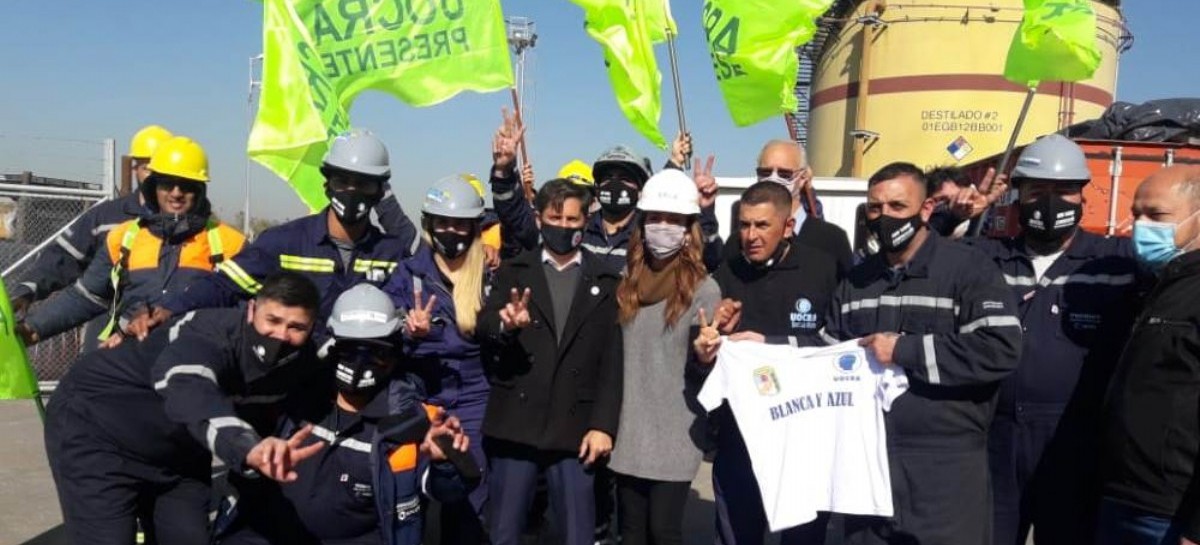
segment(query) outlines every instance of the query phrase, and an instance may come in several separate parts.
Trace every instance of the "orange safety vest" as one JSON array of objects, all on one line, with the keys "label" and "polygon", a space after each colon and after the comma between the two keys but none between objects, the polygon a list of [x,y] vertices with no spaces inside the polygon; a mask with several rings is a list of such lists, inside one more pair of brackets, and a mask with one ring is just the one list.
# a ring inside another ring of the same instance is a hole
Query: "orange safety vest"
[{"label": "orange safety vest", "polygon": [[[141,227],[141,220],[129,220],[110,231],[106,239],[107,248],[113,263],[110,275],[113,291],[109,322],[99,336],[101,340],[108,339],[115,325],[120,302],[120,282],[123,272],[157,268],[163,240]],[[220,263],[240,252],[245,242],[244,234],[225,224],[210,218],[203,231],[197,233],[183,243],[177,267],[195,269],[210,272],[215,271]]]}]

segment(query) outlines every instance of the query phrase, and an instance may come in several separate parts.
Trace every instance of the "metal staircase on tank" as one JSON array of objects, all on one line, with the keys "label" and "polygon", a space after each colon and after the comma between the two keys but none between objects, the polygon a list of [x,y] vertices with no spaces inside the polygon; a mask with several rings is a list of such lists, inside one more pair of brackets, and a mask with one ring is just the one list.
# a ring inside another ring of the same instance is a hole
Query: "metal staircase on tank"
[{"label": "metal staircase on tank", "polygon": [[816,33],[808,43],[798,48],[796,52],[800,61],[796,86],[794,92],[798,103],[796,113],[787,117],[789,132],[802,147],[807,146],[812,90],[816,65],[824,51],[831,37],[835,37],[845,22],[844,18],[858,4],[858,0],[836,0],[824,16],[819,19]]}]

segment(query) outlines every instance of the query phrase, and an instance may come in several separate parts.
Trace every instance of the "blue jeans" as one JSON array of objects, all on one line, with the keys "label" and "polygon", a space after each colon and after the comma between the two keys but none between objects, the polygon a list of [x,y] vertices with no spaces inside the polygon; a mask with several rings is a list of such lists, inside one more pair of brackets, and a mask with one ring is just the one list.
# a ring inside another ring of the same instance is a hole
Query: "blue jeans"
[{"label": "blue jeans", "polygon": [[1115,501],[1105,497],[1101,502],[1096,545],[1179,545],[1181,529],[1169,517],[1147,512]]}]

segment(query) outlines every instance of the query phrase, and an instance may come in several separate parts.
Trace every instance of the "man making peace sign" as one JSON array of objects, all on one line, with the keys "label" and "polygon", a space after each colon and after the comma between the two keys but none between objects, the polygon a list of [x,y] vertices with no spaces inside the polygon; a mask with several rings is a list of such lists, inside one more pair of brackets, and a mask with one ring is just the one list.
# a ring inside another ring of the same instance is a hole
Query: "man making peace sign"
[{"label": "man making peace sign", "polygon": [[593,469],[603,462],[612,448],[621,406],[622,342],[617,317],[616,288],[621,278],[587,250],[580,248],[591,195],[588,190],[561,178],[545,183],[535,199],[543,246],[502,263],[479,319],[479,330],[492,352],[484,358],[492,388],[483,427],[489,463],[490,536],[494,545],[518,544],[539,471],[545,472],[554,512],[560,514],[565,544],[592,545],[594,520]]}]

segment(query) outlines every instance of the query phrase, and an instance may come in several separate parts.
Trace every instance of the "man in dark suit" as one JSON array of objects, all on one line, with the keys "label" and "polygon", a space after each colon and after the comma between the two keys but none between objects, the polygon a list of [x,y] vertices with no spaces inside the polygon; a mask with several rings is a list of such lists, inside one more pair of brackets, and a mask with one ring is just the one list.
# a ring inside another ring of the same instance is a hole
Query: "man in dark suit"
[{"label": "man in dark suit", "polygon": [[479,320],[479,332],[488,343],[490,354],[485,358],[492,390],[483,426],[485,452],[489,458],[490,536],[494,545],[515,545],[520,541],[538,474],[545,473],[551,505],[558,518],[564,544],[589,545],[593,542],[595,507],[592,471],[612,450],[621,405],[622,344],[617,312],[616,289],[621,278],[580,245],[590,199],[588,190],[562,179],[547,182],[537,195],[536,205],[542,240],[541,248],[521,254],[501,265]]},{"label": "man in dark suit", "polygon": [[[792,234],[794,242],[823,251],[837,260],[839,277],[844,275],[853,265],[853,257],[848,237],[845,231],[836,225],[821,218],[822,208],[820,202],[815,199],[810,203],[805,194],[805,190],[812,182],[812,170],[808,164],[804,150],[796,142],[788,140],[772,140],[765,144],[758,158],[756,176],[759,182],[769,181],[781,184],[791,192],[793,202],[791,215],[795,221]],[[723,256],[726,260],[741,254],[740,239],[734,236],[727,242]],[[735,203],[732,208],[732,225],[737,225],[739,203]]]}]

